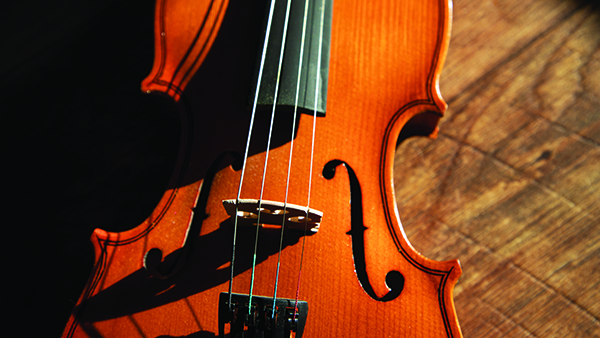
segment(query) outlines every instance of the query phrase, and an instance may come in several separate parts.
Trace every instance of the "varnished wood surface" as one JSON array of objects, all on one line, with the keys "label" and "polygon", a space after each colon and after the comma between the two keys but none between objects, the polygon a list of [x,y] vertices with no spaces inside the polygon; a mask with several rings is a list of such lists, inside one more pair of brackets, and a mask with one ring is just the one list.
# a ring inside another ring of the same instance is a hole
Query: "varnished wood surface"
[{"label": "varnished wood surface", "polygon": [[600,10],[587,3],[551,0],[460,1],[454,3],[454,24],[449,53],[441,81],[441,91],[449,106],[437,140],[410,139],[398,147],[396,161],[395,187],[398,206],[408,236],[415,248],[428,257],[439,259],[460,258],[463,274],[455,289],[455,302],[464,337],[599,337],[600,333],[600,69]]},{"label": "varnished wood surface", "polygon": [[[600,276],[599,223],[600,198],[598,141],[600,112],[599,9],[581,1],[458,1],[454,2],[453,36],[441,81],[441,91],[449,106],[437,140],[410,139],[398,147],[395,169],[406,173],[395,177],[397,203],[405,229],[414,247],[430,259],[461,259],[463,274],[455,289],[455,302],[464,337],[600,337],[598,280]],[[9,27],[3,57],[1,102],[11,143],[7,158],[9,193],[13,201],[6,209],[18,219],[4,222],[18,247],[8,258],[7,279],[11,324],[40,336],[58,336],[90,272],[91,256],[88,238],[96,226],[118,232],[143,219],[159,199],[168,178],[178,123],[154,101],[137,96],[139,80],[150,71],[152,4],[103,2],[82,7],[66,3],[18,8],[18,25]],[[117,61],[109,48],[119,48],[128,56]],[[144,195],[144,200],[132,201],[133,196]],[[19,34],[29,43],[17,43]]]},{"label": "varnished wood surface", "polygon": [[[194,16],[198,20],[179,27],[180,13],[206,9],[206,17],[217,17],[223,7],[213,2],[157,2],[157,25],[156,33],[158,62],[141,89],[165,91],[180,100],[182,131],[180,158],[170,188],[148,219],[132,230],[116,233],[96,231],[92,237],[96,259],[94,271],[62,337],[179,337],[183,336],[214,337],[219,333],[220,311],[219,294],[231,287],[234,293],[271,296],[276,288],[278,298],[306,300],[310,308],[303,331],[306,338],[384,336],[461,337],[451,294],[461,271],[457,261],[434,262],[414,252],[400,230],[393,198],[393,159],[400,130],[415,114],[433,111],[411,122],[412,133],[431,134],[445,107],[437,89],[439,76],[449,41],[450,9],[448,0],[363,2],[359,0],[334,3],[330,49],[327,116],[300,115],[291,159],[291,117],[283,112],[276,113],[270,152],[266,152],[267,115],[256,114],[249,156],[241,171],[232,169],[220,155],[231,151],[243,155],[249,120],[246,82],[250,82],[254,52],[245,42],[260,39],[247,32],[261,33],[258,18],[263,5],[231,0],[220,25],[213,30],[201,11]],[[244,180],[241,197],[307,205],[324,213],[319,232],[311,236],[291,231],[287,220],[280,250],[277,229],[237,229],[234,266],[231,261],[234,228],[221,202],[235,197],[241,174]],[[161,250],[167,266],[177,259],[185,264],[172,278],[161,280],[149,274],[155,269],[146,254],[150,248]],[[215,29],[220,31],[196,76],[185,86],[184,79],[171,80],[170,69],[185,75]],[[179,247],[185,243],[190,252],[187,257]],[[198,46],[188,47],[199,35]],[[420,23],[403,27],[401,22]],[[213,175],[207,166],[217,166]],[[187,229],[192,211],[195,217]],[[187,28],[202,29],[200,34]],[[172,5],[174,10],[161,12]]]}]

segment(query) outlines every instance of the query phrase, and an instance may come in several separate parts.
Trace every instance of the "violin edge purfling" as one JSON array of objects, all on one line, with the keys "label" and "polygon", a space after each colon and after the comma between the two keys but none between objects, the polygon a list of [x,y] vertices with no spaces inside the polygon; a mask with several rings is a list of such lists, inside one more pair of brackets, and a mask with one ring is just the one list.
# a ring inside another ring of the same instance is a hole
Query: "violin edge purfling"
[{"label": "violin edge purfling", "polygon": [[[442,0],[416,1],[335,1],[333,7],[327,106],[327,115],[317,117],[313,172],[306,163],[311,151],[313,116],[297,116],[289,204],[307,206],[307,180],[313,177],[309,208],[323,212],[318,232],[308,236],[285,232],[277,297],[292,299],[298,295],[309,306],[303,337],[340,336],[348,337],[385,336],[462,337],[451,294],[462,270],[457,260],[442,262],[430,261],[412,248],[401,226],[393,190],[393,160],[400,131],[436,137],[438,120],[447,108],[437,86],[449,43],[451,20],[451,2]],[[245,82],[252,78],[252,69],[243,74],[240,69],[253,68],[255,62],[231,51],[246,49],[248,42],[236,36],[236,26],[251,29],[251,11],[240,1],[179,1],[161,0],[157,2],[155,35],[156,55],[153,71],[142,83],[143,91],[167,93],[180,107],[182,125],[181,148],[169,188],[148,220],[129,231],[115,234],[96,229],[91,239],[97,256],[94,271],[65,330],[63,337],[123,336],[181,336],[195,334],[218,334],[219,293],[227,291],[231,251],[232,220],[222,203],[235,198],[240,177],[239,161],[249,120]],[[256,285],[256,295],[272,297],[278,256],[279,229],[260,229]],[[274,142],[266,175],[273,184],[265,188],[265,199],[280,205],[285,199],[285,182],[289,161],[290,142]],[[251,150],[241,198],[258,199],[265,155],[264,146]],[[239,239],[254,238],[253,229],[238,236],[233,288],[235,293],[249,293],[251,263],[243,258],[250,246]],[[290,125],[293,119],[282,116],[275,124]],[[303,256],[300,287],[297,291],[299,262]],[[264,140],[257,136],[250,144],[258,144]],[[264,128],[259,115],[256,129]],[[229,95],[219,94],[225,88]]]}]

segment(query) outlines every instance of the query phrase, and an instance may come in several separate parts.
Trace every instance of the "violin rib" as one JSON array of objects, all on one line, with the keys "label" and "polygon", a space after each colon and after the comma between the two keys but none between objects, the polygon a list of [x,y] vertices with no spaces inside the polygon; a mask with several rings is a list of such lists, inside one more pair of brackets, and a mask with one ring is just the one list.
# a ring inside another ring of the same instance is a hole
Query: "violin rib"
[{"label": "violin rib", "polygon": [[[291,304],[296,295],[302,265],[298,296],[308,307],[302,337],[462,337],[453,302],[453,289],[462,271],[458,260],[440,262],[427,259],[412,248],[401,226],[394,195],[393,160],[400,131],[434,137],[446,107],[439,91],[438,82],[450,40],[451,0],[340,0],[333,3],[326,115],[317,117],[312,178],[310,169],[313,117],[304,113],[295,118],[284,111],[276,115],[263,196],[279,219],[286,196],[287,170],[291,168],[288,203],[293,204],[295,221],[301,219],[302,206],[319,212],[318,230],[305,234],[295,228],[284,233],[277,296]],[[142,84],[143,91],[163,93],[173,98],[179,109],[182,128],[178,161],[167,190],[155,210],[143,224],[123,233],[111,233],[97,229],[92,236],[96,259],[94,271],[63,333],[63,337],[216,337],[234,326],[220,324],[219,313],[221,294],[229,289],[234,210],[227,211],[222,205],[235,202],[250,119],[247,91],[251,88],[262,25],[265,8],[244,0],[158,0],[156,6],[154,68]],[[281,226],[260,227],[253,292],[262,300],[273,295],[277,270]],[[241,197],[256,204],[260,195],[270,114],[257,112]],[[238,228],[232,290],[237,295],[248,294],[252,278],[252,262],[255,228],[251,225]],[[296,125],[292,163],[289,159],[293,121]],[[243,209],[249,223],[253,212]]]}]

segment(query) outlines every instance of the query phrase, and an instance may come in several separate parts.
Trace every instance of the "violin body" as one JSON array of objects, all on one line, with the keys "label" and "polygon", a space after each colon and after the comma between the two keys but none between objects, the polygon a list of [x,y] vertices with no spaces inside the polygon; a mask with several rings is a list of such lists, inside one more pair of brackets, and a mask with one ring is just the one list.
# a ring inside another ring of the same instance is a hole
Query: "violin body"
[{"label": "violin body", "polygon": [[[284,233],[280,258],[280,227],[259,227],[253,283],[252,272],[256,227],[238,228],[232,289],[235,294],[248,294],[252,285],[254,295],[273,297],[279,259],[281,263],[277,285],[277,297],[305,301],[308,305],[302,337],[462,337],[453,303],[453,288],[461,273],[459,261],[435,262],[414,251],[402,229],[395,203],[392,172],[396,143],[401,132],[435,137],[438,121],[447,107],[438,90],[438,81],[449,42],[452,6],[449,0],[389,0],[373,1],[347,0],[333,2],[326,115],[317,117],[313,151],[313,116],[301,114],[295,119],[289,114],[276,114],[266,171],[265,160],[270,113],[257,113],[241,194],[242,198],[260,199],[263,176],[266,172],[263,200],[285,202],[288,166],[290,170],[288,203],[321,211],[322,217],[317,231],[309,234],[289,228]],[[127,232],[111,233],[98,229],[92,235],[96,261],[93,273],[64,331],[63,337],[215,337],[230,330],[228,323],[223,331],[219,316],[219,296],[229,288],[234,228],[232,219],[223,206],[223,201],[237,198],[242,157],[251,120],[248,105],[248,85],[252,80],[261,26],[255,22],[265,9],[245,1],[158,0],[156,5],[155,62],[151,74],[141,83],[144,91],[172,96],[180,111],[181,139],[178,160],[167,191],[148,220]],[[291,167],[290,164],[292,122],[296,121]]]}]

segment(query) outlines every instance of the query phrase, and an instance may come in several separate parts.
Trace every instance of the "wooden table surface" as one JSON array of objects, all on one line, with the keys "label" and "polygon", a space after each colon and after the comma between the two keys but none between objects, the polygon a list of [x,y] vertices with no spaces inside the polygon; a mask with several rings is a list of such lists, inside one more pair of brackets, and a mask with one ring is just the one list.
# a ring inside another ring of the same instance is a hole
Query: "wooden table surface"
[{"label": "wooden table surface", "polygon": [[414,247],[427,257],[439,260],[459,258],[464,272],[455,289],[455,303],[464,337],[600,337],[600,8],[585,2],[553,0],[455,0],[453,28],[448,57],[441,79],[441,93],[449,105],[437,141],[424,138],[407,140],[398,147],[395,162],[395,184],[397,203],[405,230]]},{"label": "wooden table surface", "polygon": [[[399,145],[395,160],[397,201],[404,228],[414,247],[428,258],[443,260],[459,258],[464,272],[455,289],[456,308],[465,337],[600,337],[600,8],[582,0],[455,0],[451,47],[441,79],[441,91],[449,106],[437,140],[411,138]],[[147,75],[152,63],[152,3],[130,1],[42,2],[34,7],[25,2],[15,4],[2,14],[18,13],[10,30],[3,29],[3,47],[0,82],[4,122],[15,146],[9,155],[15,207],[6,208],[19,217],[4,224],[19,233],[3,238],[21,244],[9,257],[8,281],[16,285],[11,293],[21,307],[19,327],[41,331],[43,336],[58,336],[90,272],[92,255],[88,238],[95,227],[118,232],[139,223],[152,210],[168,179],[177,145],[177,121],[165,102],[139,94],[139,81]]]}]

